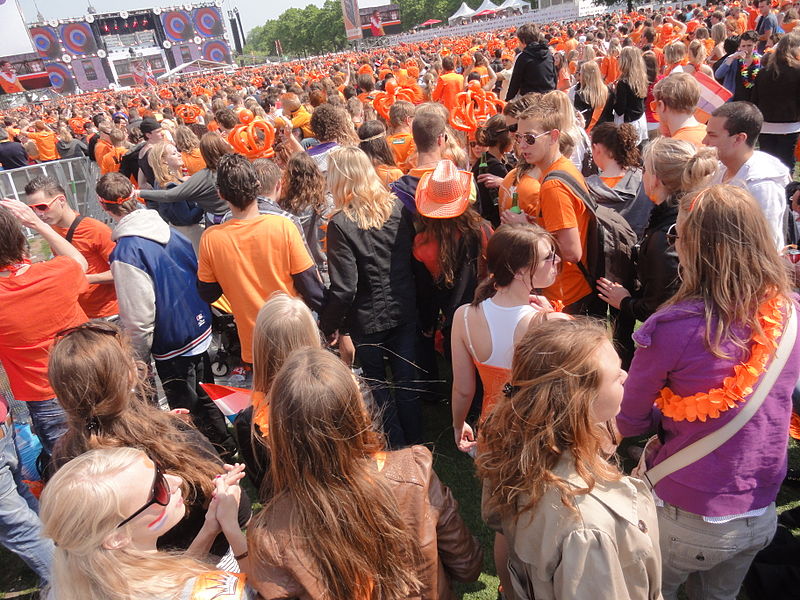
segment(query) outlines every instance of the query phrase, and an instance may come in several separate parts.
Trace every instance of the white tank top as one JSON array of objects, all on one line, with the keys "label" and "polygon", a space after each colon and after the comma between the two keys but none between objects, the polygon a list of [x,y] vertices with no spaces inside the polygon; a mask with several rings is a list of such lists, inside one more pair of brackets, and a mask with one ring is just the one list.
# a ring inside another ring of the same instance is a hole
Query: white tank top
[{"label": "white tank top", "polygon": [[[482,364],[495,367],[510,369],[512,365],[514,346],[514,333],[519,322],[525,317],[539,310],[531,305],[523,305],[511,307],[502,307],[495,304],[490,297],[482,302],[481,306],[489,328],[492,350],[490,357]],[[473,357],[477,359],[467,327],[467,338]]]}]

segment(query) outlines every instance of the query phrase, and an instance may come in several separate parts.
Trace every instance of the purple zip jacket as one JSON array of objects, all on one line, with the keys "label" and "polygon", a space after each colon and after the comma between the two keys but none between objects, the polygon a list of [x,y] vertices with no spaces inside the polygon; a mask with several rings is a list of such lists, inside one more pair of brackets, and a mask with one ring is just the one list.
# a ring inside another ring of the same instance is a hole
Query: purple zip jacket
[{"label": "purple zip jacket", "polygon": [[[621,410],[617,418],[619,430],[625,437],[655,432],[660,422],[663,429],[663,445],[650,461],[649,467],[653,467],[686,446],[704,437],[734,418],[742,404],[704,422],[675,421],[663,415],[653,404],[661,389],[667,385],[676,394],[686,396],[720,387],[724,379],[733,374],[733,367],[748,356],[729,342],[722,345],[723,353],[737,358],[729,360],[717,358],[706,347],[704,341],[705,324],[702,301],[687,301],[660,310],[653,314],[633,336],[637,346],[626,384]],[[728,516],[766,507],[775,500],[787,468],[788,428],[792,410],[791,395],[800,374],[800,335],[784,369],[759,410],[741,430],[713,453],[663,479],[655,487],[656,494],[664,501],[695,514],[706,516]],[[744,327],[736,331],[742,336]]]}]

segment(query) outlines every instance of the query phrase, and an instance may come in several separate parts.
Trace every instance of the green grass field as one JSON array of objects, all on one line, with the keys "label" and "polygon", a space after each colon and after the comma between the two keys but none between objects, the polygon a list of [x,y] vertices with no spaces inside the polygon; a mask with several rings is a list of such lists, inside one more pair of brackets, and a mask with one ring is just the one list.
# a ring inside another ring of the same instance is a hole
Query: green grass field
[{"label": "green grass field", "polygon": [[[450,403],[425,404],[426,439],[431,440],[429,445],[435,457],[435,470],[444,483],[449,486],[460,505],[460,512],[473,533],[478,536],[485,550],[483,573],[477,583],[456,586],[458,597],[468,600],[496,600],[498,583],[492,559],[491,548],[493,535],[480,519],[480,487],[474,472],[473,462],[470,458],[456,449],[450,424]],[[16,556],[0,548],[0,599],[17,598],[25,600],[37,598],[36,589],[36,578]],[[778,498],[780,510],[791,508],[800,504],[800,491],[785,486]],[[790,452],[790,464],[800,465],[800,449],[793,441]],[[746,600],[746,595],[740,594],[740,600]]]}]

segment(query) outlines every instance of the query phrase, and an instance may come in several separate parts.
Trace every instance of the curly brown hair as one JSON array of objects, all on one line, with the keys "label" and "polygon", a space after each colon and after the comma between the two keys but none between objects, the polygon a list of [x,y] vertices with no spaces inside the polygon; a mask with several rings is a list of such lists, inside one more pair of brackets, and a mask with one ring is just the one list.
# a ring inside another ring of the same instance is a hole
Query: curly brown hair
[{"label": "curly brown hair", "polygon": [[283,209],[296,215],[302,214],[309,208],[319,211],[324,204],[326,184],[324,177],[313,159],[306,152],[296,152],[288,161],[282,179],[280,205]]}]

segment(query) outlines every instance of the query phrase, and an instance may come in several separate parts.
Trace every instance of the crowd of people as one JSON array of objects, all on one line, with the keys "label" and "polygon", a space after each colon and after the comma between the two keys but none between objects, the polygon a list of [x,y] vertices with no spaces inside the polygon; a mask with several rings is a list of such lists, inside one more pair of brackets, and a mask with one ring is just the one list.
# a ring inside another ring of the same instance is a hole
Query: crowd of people
[{"label": "crowd of people", "polygon": [[[422,404],[450,399],[454,444],[475,462],[484,521],[496,535],[491,550],[505,600],[605,598],[736,598],[754,559],[773,539],[777,525],[776,499],[787,472],[789,432],[800,369],[796,291],[800,184],[793,179],[800,125],[800,3],[759,1],[654,8],[413,44],[196,76],[150,89],[96,92],[7,111],[0,132],[0,165],[10,170],[41,162],[46,174],[31,176],[20,199],[0,199],[0,358],[15,400],[23,402],[42,447],[40,497],[22,479],[9,398],[0,396],[0,541],[40,576],[44,599],[63,600],[244,598],[361,600],[454,598],[452,583],[477,581],[485,552],[460,515],[458,502],[435,474]],[[220,321],[235,322],[237,386],[251,396],[250,407],[227,419],[208,392]],[[81,157],[97,162],[96,196],[106,223],[78,213],[63,182],[47,174],[47,162]],[[47,242],[55,258],[32,262],[26,228]],[[730,92],[708,112],[701,100],[712,85]],[[629,474],[620,465],[628,453],[640,463]],[[438,384],[452,372],[452,390],[446,395]],[[643,442],[648,443],[619,450],[623,437]],[[247,477],[256,496],[251,498],[239,483]]]}]

